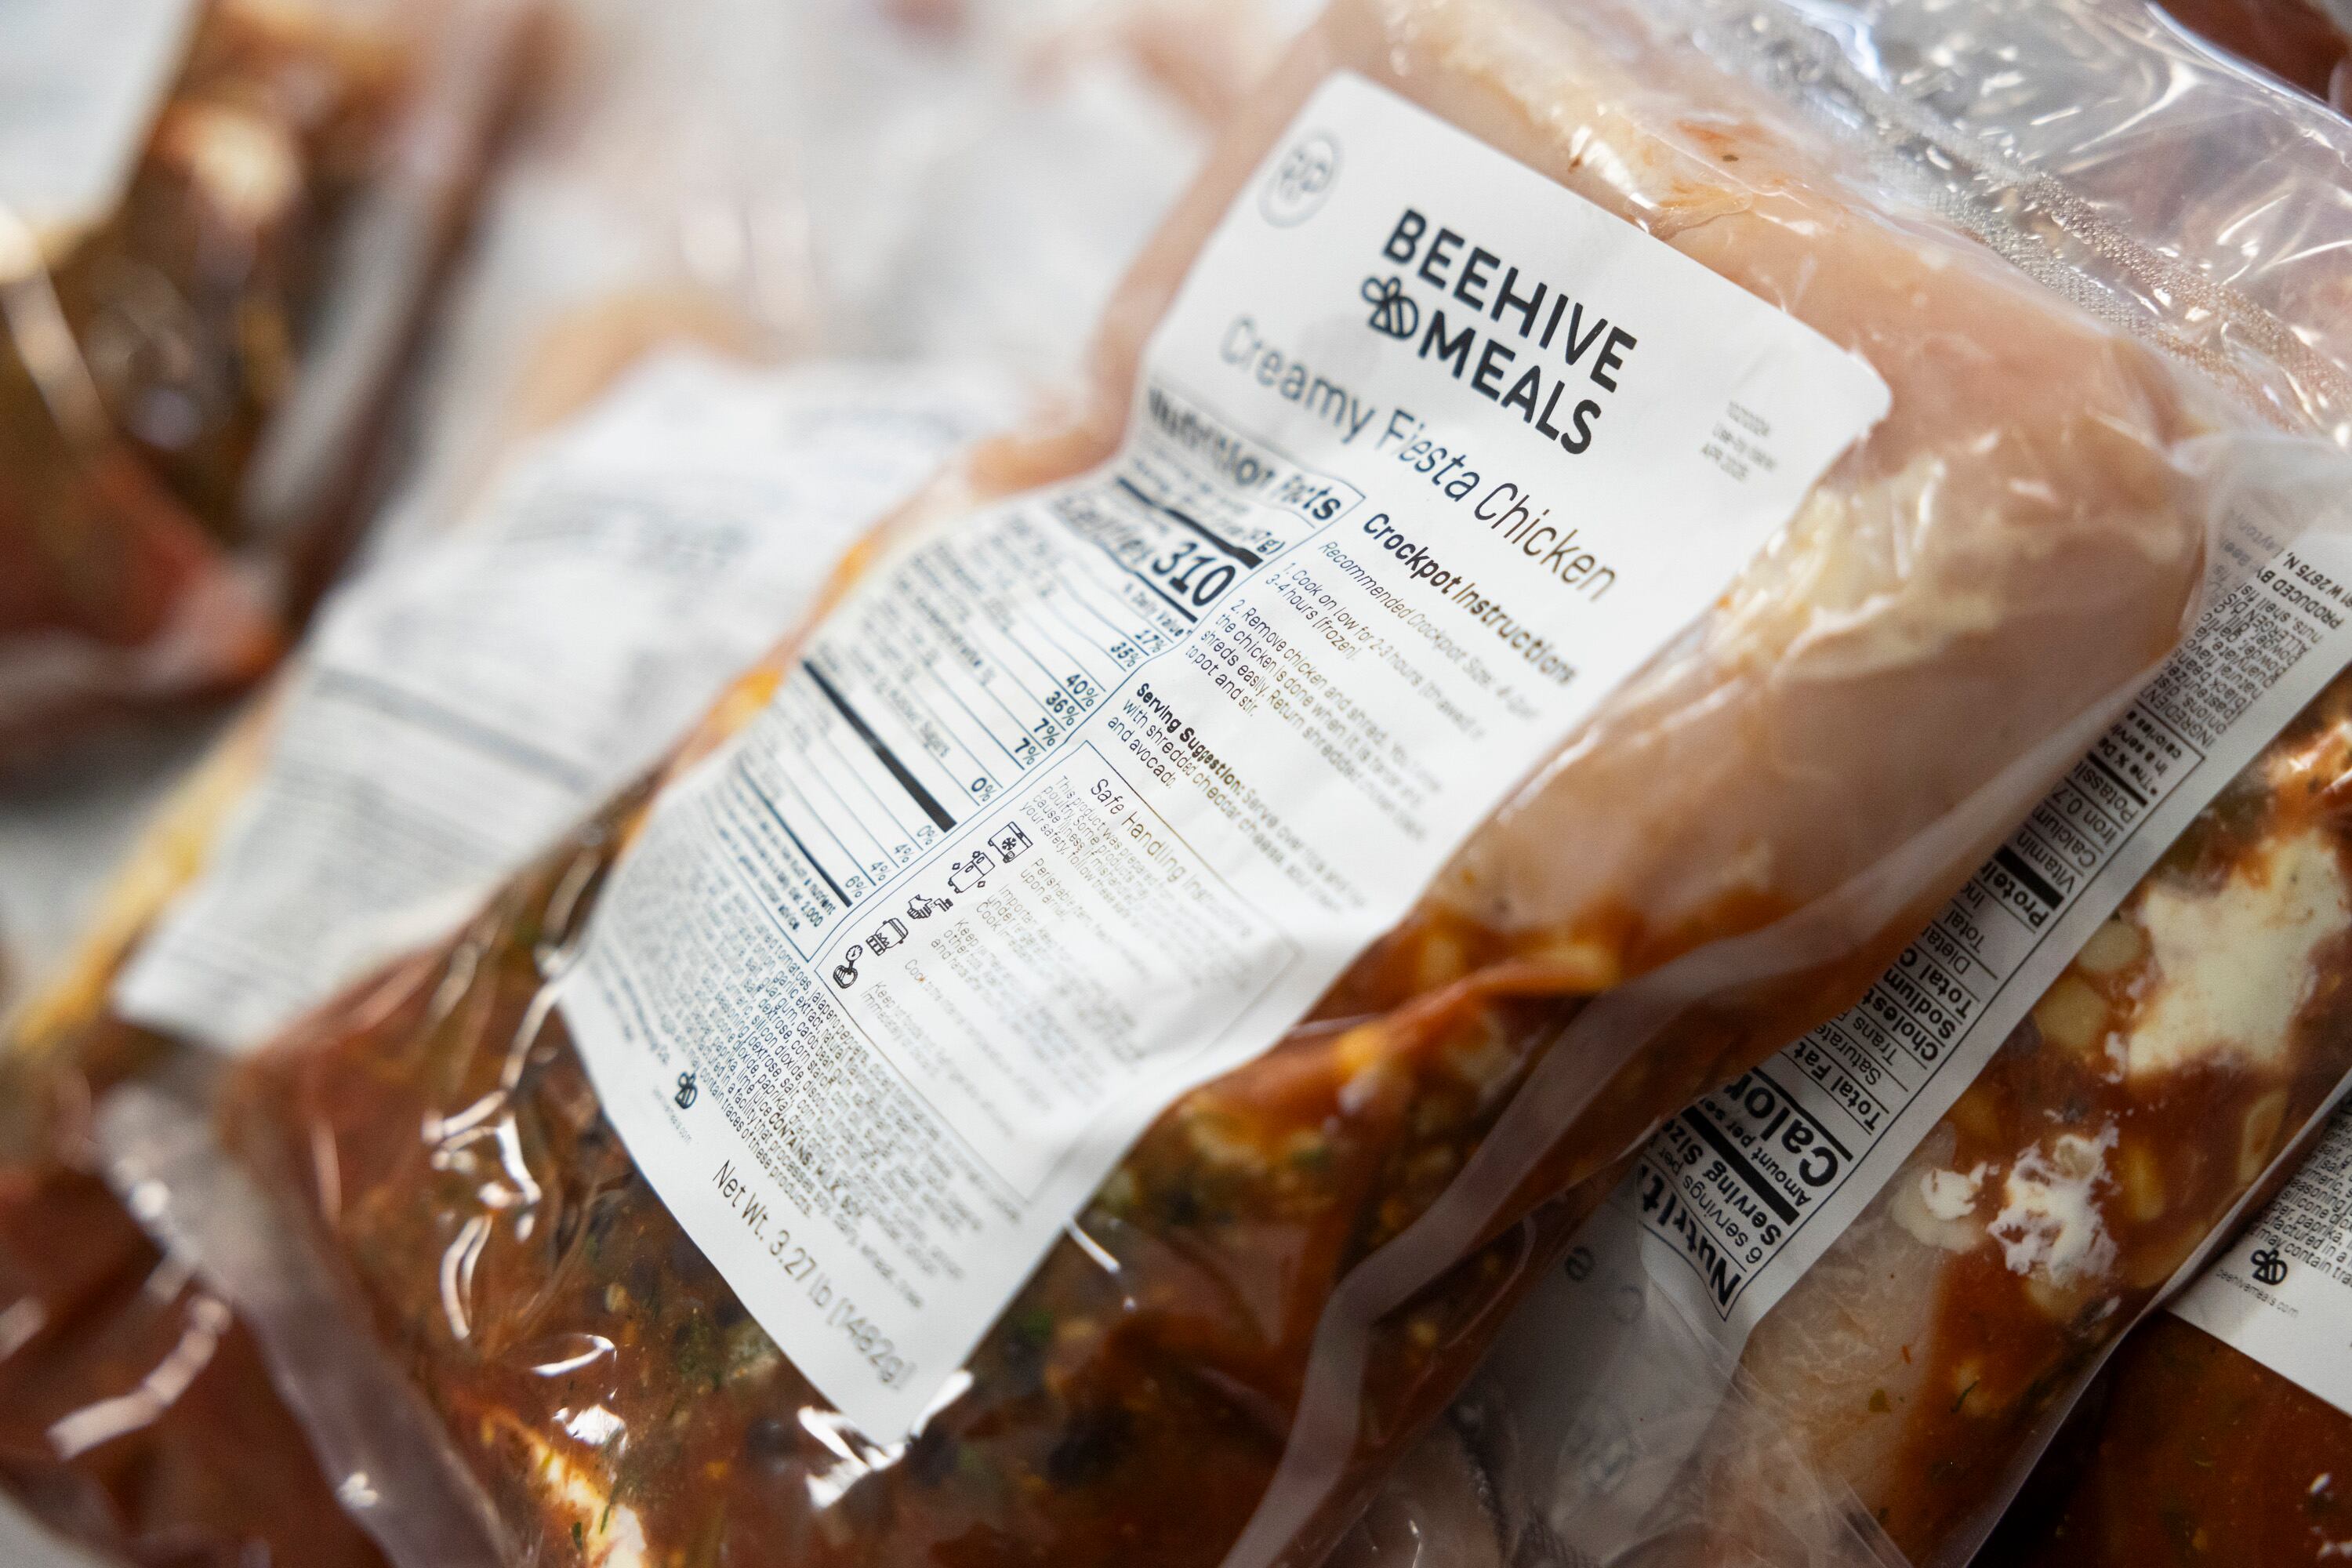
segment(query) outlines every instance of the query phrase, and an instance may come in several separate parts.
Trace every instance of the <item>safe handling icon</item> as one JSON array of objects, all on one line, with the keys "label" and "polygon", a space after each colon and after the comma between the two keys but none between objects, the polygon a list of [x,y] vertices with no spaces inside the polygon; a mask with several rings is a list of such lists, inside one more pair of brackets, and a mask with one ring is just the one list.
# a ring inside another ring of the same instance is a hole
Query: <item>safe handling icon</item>
[{"label": "safe handling icon", "polygon": [[950,867],[949,876],[949,886],[952,893],[966,894],[976,891],[984,887],[987,878],[997,868],[997,863],[986,849],[975,849],[968,858]]},{"label": "safe handling icon", "polygon": [[1000,862],[1008,865],[1032,847],[1032,842],[1017,823],[1008,822],[990,836],[988,842]]}]

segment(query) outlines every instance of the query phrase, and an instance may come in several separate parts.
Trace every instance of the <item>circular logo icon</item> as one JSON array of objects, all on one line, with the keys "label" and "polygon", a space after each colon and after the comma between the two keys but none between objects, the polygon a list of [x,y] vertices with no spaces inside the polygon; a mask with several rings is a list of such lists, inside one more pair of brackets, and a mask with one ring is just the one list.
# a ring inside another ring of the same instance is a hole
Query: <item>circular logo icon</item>
[{"label": "circular logo icon", "polygon": [[1341,151],[1336,140],[1326,132],[1310,133],[1290,147],[1272,172],[1261,194],[1261,210],[1267,221],[1278,226],[1295,226],[1311,217],[1322,206],[1338,177],[1341,164]]}]

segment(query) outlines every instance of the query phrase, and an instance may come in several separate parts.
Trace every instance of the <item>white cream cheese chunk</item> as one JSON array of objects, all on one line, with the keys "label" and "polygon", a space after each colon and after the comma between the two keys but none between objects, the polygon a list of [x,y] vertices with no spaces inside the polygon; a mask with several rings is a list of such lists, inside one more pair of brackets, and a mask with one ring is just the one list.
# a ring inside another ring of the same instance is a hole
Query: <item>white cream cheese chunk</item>
[{"label": "white cream cheese chunk", "polygon": [[2109,1180],[2105,1158],[2117,1138],[2112,1126],[2095,1138],[2077,1133],[2061,1134],[2047,1152],[2037,1146],[2017,1158],[2004,1182],[2001,1211],[1987,1229],[2002,1248],[2005,1265],[2014,1273],[2039,1273],[2052,1283],[2063,1286],[2079,1276],[2104,1274],[2117,1256],[2116,1243],[2107,1231],[2095,1198],[2095,1188]]},{"label": "white cream cheese chunk", "polygon": [[1895,1221],[1919,1242],[1956,1253],[1972,1250],[1983,1237],[1983,1227],[1972,1216],[1990,1167],[1981,1162],[1967,1173],[1941,1168],[1927,1170],[1914,1182],[1903,1183],[1895,1193],[1890,1211]]},{"label": "white cream cheese chunk", "polygon": [[1928,1213],[1938,1220],[1950,1221],[1961,1219],[1974,1207],[1988,1167],[1980,1163],[1967,1173],[1950,1170],[1935,1170],[1923,1176],[1921,1184],[1922,1201]]},{"label": "white cream cheese chunk", "polygon": [[2148,889],[2137,916],[2150,941],[2155,968],[2154,989],[2128,1037],[2128,1072],[2135,1078],[2168,1072],[2200,1062],[2234,1058],[2252,1066],[2274,1062],[2284,1050],[2288,1026],[2311,985],[2313,956],[2321,943],[2352,925],[2352,894],[2331,843],[2317,832],[2305,831],[2271,846],[2212,892],[2193,891],[2160,885]]}]

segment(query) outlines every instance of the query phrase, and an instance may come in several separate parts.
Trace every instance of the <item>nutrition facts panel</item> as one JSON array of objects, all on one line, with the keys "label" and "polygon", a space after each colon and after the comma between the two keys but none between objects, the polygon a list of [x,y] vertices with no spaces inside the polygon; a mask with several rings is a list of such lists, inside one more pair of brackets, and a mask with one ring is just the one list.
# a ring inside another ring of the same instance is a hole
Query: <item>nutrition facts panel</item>
[{"label": "nutrition facts panel", "polygon": [[1621,1199],[1696,1287],[1709,1312],[1740,1338],[1833,1239],[1970,1082],[2094,931],[2200,809],[2352,654],[2343,607],[2326,597],[2338,580],[2291,554],[2219,600],[2162,671],[1853,1007],[1668,1123],[1646,1150]]},{"label": "nutrition facts panel", "polygon": [[[729,742],[667,786],[614,868],[559,1002],[608,1116],[668,1210],[803,1376],[877,1444],[917,1428],[1129,1148],[1188,1089],[1265,1053],[1422,895],[1454,849],[1632,673],[1715,603],[1841,452],[1889,410],[1888,389],[1864,362],[1646,234],[1368,81],[1341,72],[1326,82],[1199,252],[1150,339],[1117,451],[1083,477],[911,523],[813,634],[797,670]],[[1585,312],[1590,369],[1495,341],[1486,316],[1424,342],[1398,322],[1441,310],[1425,277],[1390,278],[1415,223],[1438,205],[1516,262],[1519,284]],[[1739,466],[1712,448],[1730,408],[1754,412]],[[1601,329],[1598,300],[1641,327]]]},{"label": "nutrition facts panel", "polygon": [[[1251,571],[1308,536],[1321,510],[1352,508],[1360,494],[1221,426],[1162,384],[1145,397],[1147,421],[1128,458],[1108,475],[992,515],[989,526],[937,540],[903,556],[854,614],[835,617],[778,694],[772,721],[747,738],[733,762],[741,787],[714,799],[715,826],[742,850],[739,863],[789,869],[793,880],[764,889],[784,913],[785,933],[805,959],[871,892],[1034,767],[1142,661],[1179,641]],[[1252,500],[1216,479],[1220,471],[1254,481]]]}]

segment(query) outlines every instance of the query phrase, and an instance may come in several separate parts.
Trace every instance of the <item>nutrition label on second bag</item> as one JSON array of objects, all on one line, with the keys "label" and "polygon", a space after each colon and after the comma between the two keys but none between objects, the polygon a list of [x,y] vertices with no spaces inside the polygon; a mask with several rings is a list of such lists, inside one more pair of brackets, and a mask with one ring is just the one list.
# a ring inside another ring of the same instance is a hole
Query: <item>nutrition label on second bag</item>
[{"label": "nutrition label on second bag", "polygon": [[664,1201],[803,1373],[861,1429],[887,1442],[913,1426],[1131,1142],[1178,1094],[1273,1046],[1349,962],[1406,911],[1454,847],[1614,685],[1710,603],[1840,451],[1885,411],[1887,391],[1867,365],[1662,243],[1362,79],[1340,76],[1320,89],[1212,235],[1148,348],[1118,455],[1096,472],[935,527],[879,563],[821,628],[761,717],[663,797],[610,881],[562,1006],[611,1118]]},{"label": "nutrition label on second bag", "polygon": [[2212,605],[2163,670],[1853,1007],[1666,1123],[1599,1224],[1641,1226],[1658,1280],[1735,1348],[1879,1190],[2130,889],[2195,816],[2352,657],[2346,542],[2323,534],[2252,573]]},{"label": "nutrition label on second bag", "polygon": [[2313,532],[2282,551],[2263,522],[2268,501],[2259,488],[2237,500],[2226,585],[2161,671],[1854,1006],[1669,1121],[1651,1140],[1624,1182],[1582,1228],[1566,1263],[1532,1290],[1489,1356],[1490,1376],[1545,1394],[1521,1405],[1527,1450],[1546,1456],[1549,1507],[1577,1513],[1583,1545],[1638,1542],[1705,1427],[1753,1330],[1869,1205],[2100,926],[2199,814],[2352,658],[2352,549],[2341,533]]},{"label": "nutrition label on second bag", "polygon": [[759,370],[677,350],[651,356],[583,412],[511,457],[475,508],[446,534],[379,565],[337,593],[279,699],[259,770],[192,884],[148,934],[114,988],[113,1005],[129,1020],[234,1053],[257,1048],[278,1028],[372,966],[457,924],[509,873],[658,756],[734,674],[791,626],[866,524],[1002,412],[1013,393],[995,374],[955,367],[817,361]]},{"label": "nutrition label on second bag", "polygon": [[2302,1166],[2244,1235],[2168,1307],[2170,1310],[2340,1409],[2352,1415],[2352,1110],[2338,1110]]}]

